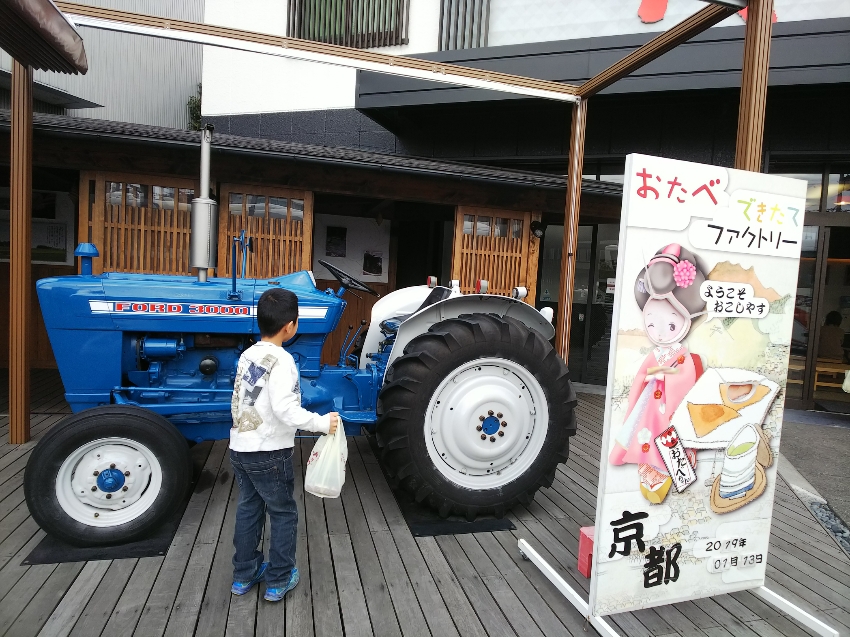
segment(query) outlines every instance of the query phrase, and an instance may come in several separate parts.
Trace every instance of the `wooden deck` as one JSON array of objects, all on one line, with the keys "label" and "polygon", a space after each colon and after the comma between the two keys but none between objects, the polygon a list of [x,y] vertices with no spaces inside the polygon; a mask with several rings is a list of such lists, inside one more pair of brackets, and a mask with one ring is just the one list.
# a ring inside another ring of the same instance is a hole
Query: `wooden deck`
[{"label": "wooden deck", "polygon": [[[532,505],[512,512],[517,531],[416,539],[411,535],[366,440],[350,438],[349,477],[341,499],[304,498],[298,471],[297,494],[301,511],[298,532],[298,561],[303,580],[284,603],[270,604],[257,597],[257,589],[242,598],[229,595],[234,508],[237,495],[226,453],[226,441],[202,446],[206,465],[167,555],[158,557],[26,567],[20,563],[44,535],[28,514],[22,491],[23,470],[33,443],[19,446],[0,444],[0,635],[106,635],[110,637],[162,635],[422,636],[534,636],[594,634],[585,621],[530,563],[520,560],[515,542],[524,537],[576,587],[586,592],[589,582],[575,570],[579,527],[591,524],[594,517],[603,397],[581,395],[579,409],[580,432],[573,440],[569,462],[560,468],[554,487],[541,491]],[[778,484],[768,570],[770,588],[803,607],[845,634],[850,634],[850,562],[784,483]],[[809,632],[747,591],[611,617],[621,634],[633,637],[804,636]],[[55,372],[34,373],[32,430],[35,440],[66,413]],[[310,448],[310,440],[298,447],[300,463]],[[0,417],[0,432],[6,437],[9,417]]]}]

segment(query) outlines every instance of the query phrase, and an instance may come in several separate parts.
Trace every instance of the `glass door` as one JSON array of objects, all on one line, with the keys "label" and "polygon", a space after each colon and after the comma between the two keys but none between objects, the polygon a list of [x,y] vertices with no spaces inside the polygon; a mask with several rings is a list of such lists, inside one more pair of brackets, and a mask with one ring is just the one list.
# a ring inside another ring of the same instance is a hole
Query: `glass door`
[{"label": "glass door", "polygon": [[845,390],[845,379],[850,368],[850,291],[850,227],[830,227],[824,234],[823,280],[817,310],[817,320],[809,331],[811,339],[808,374],[810,386],[808,394],[816,409],[841,413],[850,413],[850,392]]},{"label": "glass door", "polygon": [[589,320],[585,325],[585,353],[582,372],[582,382],[592,384],[603,385],[607,383],[614,296],[616,288],[616,275],[619,232],[620,228],[619,224],[600,224],[595,227],[592,256],[592,267],[590,285],[592,292],[589,296],[586,311]]},{"label": "glass door", "polygon": [[817,322],[815,298],[821,289],[819,285],[821,264],[818,258],[819,236],[819,227],[807,225],[804,229],[794,312],[794,319],[792,328],[789,366],[786,390],[787,398],[793,401],[804,401],[806,397],[807,374],[811,333]]},{"label": "glass door", "polygon": [[[579,225],[573,302],[571,320],[568,364],[573,382],[581,382],[584,357],[585,339],[585,327],[587,320],[588,291],[591,287],[590,278],[595,226],[589,225]],[[560,298],[560,273],[564,225],[549,225],[546,230],[541,251],[538,281],[539,288],[537,308],[552,307],[557,321]]]},{"label": "glass door", "polygon": [[[579,227],[574,295],[571,317],[568,364],[573,382],[603,385],[607,382],[608,359],[610,342],[619,234],[619,224],[601,224],[597,225],[583,225]],[[553,307],[556,317],[559,298],[560,274],[563,234],[563,226],[552,226],[547,227],[540,258],[539,293],[537,307]]]}]

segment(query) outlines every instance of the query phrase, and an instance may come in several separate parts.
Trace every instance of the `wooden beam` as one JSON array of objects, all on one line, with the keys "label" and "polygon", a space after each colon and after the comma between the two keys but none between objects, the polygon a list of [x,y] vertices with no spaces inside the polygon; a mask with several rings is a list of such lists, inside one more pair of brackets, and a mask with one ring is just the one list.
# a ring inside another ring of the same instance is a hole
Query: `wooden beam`
[{"label": "wooden beam", "polygon": [[412,57],[394,55],[312,41],[226,27],[90,6],[69,2],[54,3],[80,26],[128,32],[155,37],[202,43],[208,45],[318,62],[426,80],[564,101],[574,102],[577,87],[562,83]]},{"label": "wooden beam", "polygon": [[590,79],[579,87],[578,95],[583,98],[589,97],[603,90],[612,84],[644,66],[672,49],[734,14],[738,10],[732,7],[710,4],[683,21],[641,46],[621,60]]},{"label": "wooden beam", "polygon": [[748,8],[745,41],[736,148],[735,168],[758,172],[762,170],[762,155],[767,89],[772,26],[773,0],[750,0]]},{"label": "wooden beam", "polygon": [[13,60],[12,77],[10,203],[10,285],[9,308],[9,441],[13,444],[25,443],[30,440],[29,415],[29,342],[30,322],[32,175],[32,107],[33,75],[32,68]]},{"label": "wooden beam", "polygon": [[574,287],[582,179],[587,108],[587,101],[583,99],[573,107],[570,134],[566,201],[565,210],[564,233],[562,250],[558,310],[556,325],[555,347],[558,353],[563,359],[568,361],[570,332]]}]

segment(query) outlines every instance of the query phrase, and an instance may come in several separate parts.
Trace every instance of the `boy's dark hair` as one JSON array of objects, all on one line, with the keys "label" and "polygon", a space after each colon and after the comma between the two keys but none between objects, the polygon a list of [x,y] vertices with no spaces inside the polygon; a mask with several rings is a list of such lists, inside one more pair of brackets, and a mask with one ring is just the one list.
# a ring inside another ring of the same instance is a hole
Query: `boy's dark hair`
[{"label": "boy's dark hair", "polygon": [[837,311],[830,311],[825,318],[825,325],[830,326],[840,326],[842,322],[842,315]]},{"label": "boy's dark hair", "polygon": [[298,314],[298,300],[296,295],[289,290],[278,288],[272,288],[262,294],[257,305],[257,318],[260,334],[264,337],[271,337],[279,333],[282,328],[289,323],[297,320]]}]

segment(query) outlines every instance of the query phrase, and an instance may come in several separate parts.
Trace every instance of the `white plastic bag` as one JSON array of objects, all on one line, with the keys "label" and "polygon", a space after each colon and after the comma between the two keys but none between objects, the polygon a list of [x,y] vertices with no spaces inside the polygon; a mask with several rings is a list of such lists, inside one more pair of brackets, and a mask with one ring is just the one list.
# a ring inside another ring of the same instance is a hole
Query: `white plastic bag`
[{"label": "white plastic bag", "polygon": [[334,435],[322,435],[314,446],[307,463],[304,490],[319,497],[339,497],[345,478],[345,466],[347,461],[348,449],[343,425],[340,423]]},{"label": "white plastic bag", "polygon": [[845,378],[843,382],[842,387],[843,391],[847,393],[850,393],[850,370],[845,371]]}]

